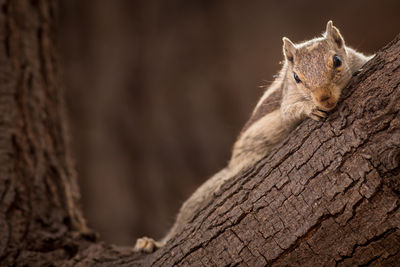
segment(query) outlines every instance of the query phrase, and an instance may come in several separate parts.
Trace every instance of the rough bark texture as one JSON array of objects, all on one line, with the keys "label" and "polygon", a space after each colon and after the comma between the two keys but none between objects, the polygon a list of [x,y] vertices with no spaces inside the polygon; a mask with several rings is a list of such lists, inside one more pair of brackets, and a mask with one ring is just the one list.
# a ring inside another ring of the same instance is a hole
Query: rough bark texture
[{"label": "rough bark texture", "polygon": [[400,260],[400,213],[399,209],[400,185],[400,36],[380,51],[377,55],[349,85],[339,106],[324,122],[305,121],[270,155],[226,184],[210,203],[205,206],[180,235],[171,240],[165,247],[149,255],[134,253],[128,248],[122,248],[87,240],[86,227],[77,203],[79,197],[74,174],[69,158],[57,64],[50,27],[56,8],[52,1],[1,1],[0,28],[0,70],[0,109],[0,266],[35,266],[130,266],[134,265],[153,266],[228,266],[232,265],[265,266],[311,266],[396,265]]}]

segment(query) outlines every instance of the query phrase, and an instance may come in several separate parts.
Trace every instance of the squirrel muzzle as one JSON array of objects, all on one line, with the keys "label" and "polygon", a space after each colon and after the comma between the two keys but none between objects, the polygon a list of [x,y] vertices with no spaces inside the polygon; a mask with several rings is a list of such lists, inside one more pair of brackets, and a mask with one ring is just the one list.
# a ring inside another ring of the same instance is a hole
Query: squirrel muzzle
[{"label": "squirrel muzzle", "polygon": [[339,97],[339,95],[334,88],[321,88],[313,92],[313,100],[316,105],[321,109],[325,111],[329,111],[333,109],[336,105],[338,101]]}]

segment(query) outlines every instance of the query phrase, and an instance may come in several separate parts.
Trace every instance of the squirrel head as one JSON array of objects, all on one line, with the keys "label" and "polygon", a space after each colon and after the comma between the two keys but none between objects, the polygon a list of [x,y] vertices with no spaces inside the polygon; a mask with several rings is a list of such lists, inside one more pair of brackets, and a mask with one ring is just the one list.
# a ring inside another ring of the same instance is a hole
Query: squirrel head
[{"label": "squirrel head", "polygon": [[323,37],[317,38],[295,45],[286,37],[283,38],[283,51],[286,61],[289,77],[289,81],[292,85],[297,87],[304,97],[313,101],[318,108],[327,111],[331,110],[336,106],[342,90],[349,81],[352,75],[351,71],[348,64],[349,59],[347,54],[344,40],[339,31],[330,20],[326,27],[326,31],[323,35]]}]

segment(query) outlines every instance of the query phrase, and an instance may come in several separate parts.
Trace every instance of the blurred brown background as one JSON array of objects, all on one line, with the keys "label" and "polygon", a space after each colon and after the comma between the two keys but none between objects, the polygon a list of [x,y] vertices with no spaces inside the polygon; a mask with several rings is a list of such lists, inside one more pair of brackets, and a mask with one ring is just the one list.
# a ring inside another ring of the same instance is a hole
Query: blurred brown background
[{"label": "blurred brown background", "polygon": [[280,68],[282,35],[298,42],[322,34],[328,20],[332,19],[342,32],[348,44],[364,52],[372,53],[394,38],[400,31],[400,1],[228,1],[199,1],[177,0],[166,1],[90,0],[62,0],[59,37],[65,72],[66,91],[74,151],[78,170],[85,213],[90,225],[100,233],[103,239],[121,245],[132,245],[137,237],[144,235],[160,238],[172,224],[180,205],[198,185],[222,167],[228,161],[232,144],[263,91],[260,86],[269,83]]}]

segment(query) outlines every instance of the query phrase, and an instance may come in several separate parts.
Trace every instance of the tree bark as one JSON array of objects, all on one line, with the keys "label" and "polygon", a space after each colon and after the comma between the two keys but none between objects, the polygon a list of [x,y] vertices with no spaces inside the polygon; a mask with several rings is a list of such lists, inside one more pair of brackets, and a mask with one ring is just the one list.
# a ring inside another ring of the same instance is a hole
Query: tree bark
[{"label": "tree bark", "polygon": [[0,58],[1,62],[0,111],[0,266],[130,266],[134,265],[151,266],[228,266],[232,265],[255,266],[313,266],[394,265],[400,263],[400,201],[400,35],[380,51],[349,84],[337,109],[323,122],[305,121],[267,157],[229,181],[186,227],[184,231],[167,243],[165,247],[149,255],[133,253],[130,248],[117,247],[96,241],[86,226],[79,205],[79,195],[74,171],[69,155],[62,95],[55,42],[51,28],[57,9],[54,1],[1,1],[0,26]]},{"label": "tree bark", "polygon": [[54,264],[59,260],[69,258],[71,241],[87,231],[78,203],[79,197],[74,170],[69,155],[65,123],[64,108],[57,58],[53,35],[54,18],[57,13],[57,5],[55,1],[22,1],[4,1],[0,2],[1,9],[0,18],[0,84],[0,209],[0,266],[25,265],[40,265],[46,261]]}]

